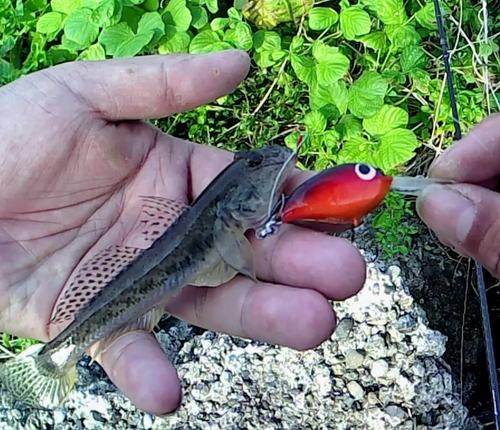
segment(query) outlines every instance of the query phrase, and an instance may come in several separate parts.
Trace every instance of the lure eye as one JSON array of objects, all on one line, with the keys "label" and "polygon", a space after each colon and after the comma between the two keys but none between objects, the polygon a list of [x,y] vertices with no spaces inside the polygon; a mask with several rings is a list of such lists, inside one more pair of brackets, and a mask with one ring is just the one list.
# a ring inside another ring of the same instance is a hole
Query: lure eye
[{"label": "lure eye", "polygon": [[365,181],[369,181],[373,179],[374,179],[377,174],[377,170],[373,167],[369,165],[365,164],[356,164],[355,169],[357,176],[361,179]]},{"label": "lure eye", "polygon": [[263,161],[264,157],[261,152],[253,152],[248,155],[247,163],[250,168],[259,166]]}]

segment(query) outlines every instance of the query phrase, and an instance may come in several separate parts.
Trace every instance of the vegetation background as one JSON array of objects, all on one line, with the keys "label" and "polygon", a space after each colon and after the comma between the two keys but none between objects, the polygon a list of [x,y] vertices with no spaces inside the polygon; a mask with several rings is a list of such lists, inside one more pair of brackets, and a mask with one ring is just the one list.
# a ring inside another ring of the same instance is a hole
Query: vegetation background
[{"label": "vegetation background", "polygon": [[[356,3],[347,1],[281,0],[164,0],[0,0],[0,85],[4,85],[26,74],[67,61],[82,61],[180,52],[195,53],[237,48],[247,51],[252,56],[252,68],[249,76],[236,92],[195,110],[153,122],[168,133],[197,142],[233,150],[242,147],[257,147],[274,142],[283,142],[294,148],[300,131],[307,131],[309,137],[301,151],[301,166],[319,171],[339,163],[364,161],[375,165],[387,173],[424,174],[435,156],[453,142],[454,127],[433,0],[360,0]],[[496,21],[500,7],[498,2],[452,0],[441,3],[446,30],[461,125],[463,134],[499,106],[495,93],[498,87],[500,21]],[[373,220],[378,240],[387,259],[412,253],[412,236],[418,231],[408,220],[414,212],[411,200],[390,194]],[[18,353],[33,341],[4,335],[0,346],[7,354]]]}]

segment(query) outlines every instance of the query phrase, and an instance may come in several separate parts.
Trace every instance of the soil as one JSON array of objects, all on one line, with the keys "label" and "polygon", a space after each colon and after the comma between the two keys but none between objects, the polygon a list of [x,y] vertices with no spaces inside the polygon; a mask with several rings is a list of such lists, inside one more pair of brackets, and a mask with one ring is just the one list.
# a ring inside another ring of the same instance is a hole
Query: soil
[{"label": "soil", "polygon": [[[474,261],[463,258],[441,244],[416,215],[406,222],[418,228],[419,232],[413,238],[412,250],[409,256],[386,262],[379,257],[375,261],[382,266],[395,264],[402,269],[403,278],[407,280],[407,287],[414,298],[426,312],[430,327],[443,333],[448,338],[446,354],[442,357],[454,377],[464,405],[468,408],[470,415],[480,421],[487,430],[495,428],[487,363],[485,353],[483,332]],[[493,339],[497,339],[500,325],[500,288],[490,288],[497,281],[485,271],[485,279],[487,288]],[[366,219],[360,233],[355,232],[355,242],[361,248],[378,253],[374,230],[370,221],[376,213]],[[500,362],[500,342],[496,342],[496,362]],[[346,238],[353,238],[348,233],[344,233]]]}]

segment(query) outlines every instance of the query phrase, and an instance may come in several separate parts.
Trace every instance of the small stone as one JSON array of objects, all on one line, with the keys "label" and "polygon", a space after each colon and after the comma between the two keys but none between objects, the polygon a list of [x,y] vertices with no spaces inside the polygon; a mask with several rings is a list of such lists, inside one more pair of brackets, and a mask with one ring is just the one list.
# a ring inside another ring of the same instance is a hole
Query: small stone
[{"label": "small stone", "polygon": [[364,391],[362,387],[355,381],[351,381],[347,384],[347,388],[352,397],[356,400],[360,400],[364,395]]},{"label": "small stone", "polygon": [[401,333],[407,334],[413,332],[417,329],[418,325],[418,321],[412,316],[408,314],[402,316],[397,320],[393,323],[394,327]]},{"label": "small stone", "polygon": [[400,424],[405,421],[408,417],[405,411],[399,407],[395,405],[390,405],[385,408],[385,413],[391,418],[390,421],[393,426],[399,425]]},{"label": "small stone", "polygon": [[367,403],[370,405],[375,405],[379,403],[379,400],[375,392],[369,392],[367,395]]},{"label": "small stone", "polygon": [[389,366],[387,362],[382,359],[380,359],[373,362],[372,367],[370,372],[373,378],[382,378],[386,376],[389,370]]},{"label": "small stone", "polygon": [[362,367],[364,359],[364,353],[361,352],[356,350],[351,349],[347,352],[345,356],[346,362],[346,367],[349,369],[354,369]]},{"label": "small stone", "polygon": [[334,333],[334,337],[335,335],[338,340],[344,340],[348,338],[352,330],[354,325],[354,321],[352,318],[346,317],[341,320],[340,320]]},{"label": "small stone", "polygon": [[153,424],[153,419],[151,415],[149,414],[144,414],[143,419],[143,426],[144,430],[148,430],[152,428]]},{"label": "small stone", "polygon": [[59,424],[64,422],[66,418],[66,414],[63,410],[57,409],[53,412],[53,416],[54,422],[55,424]]}]

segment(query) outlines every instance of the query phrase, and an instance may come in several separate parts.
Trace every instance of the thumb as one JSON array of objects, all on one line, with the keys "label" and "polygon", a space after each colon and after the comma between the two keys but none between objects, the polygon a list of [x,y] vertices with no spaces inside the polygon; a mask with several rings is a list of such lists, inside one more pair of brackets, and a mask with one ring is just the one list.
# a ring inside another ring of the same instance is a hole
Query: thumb
[{"label": "thumb", "polygon": [[211,102],[224,95],[234,91],[248,73],[250,61],[246,52],[238,50],[226,50],[213,53],[191,55],[187,54],[155,55],[99,61],[91,61],[67,63],[48,69],[61,81],[81,100],[104,119],[109,121],[134,120],[161,118],[192,109]]},{"label": "thumb", "polygon": [[433,230],[444,244],[453,247],[456,251],[464,256],[474,258],[496,277],[500,279],[500,194],[476,185],[468,184],[455,184],[453,185],[433,185],[426,188],[417,200],[417,212],[424,222]]}]

